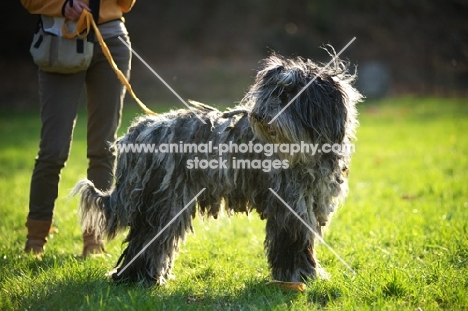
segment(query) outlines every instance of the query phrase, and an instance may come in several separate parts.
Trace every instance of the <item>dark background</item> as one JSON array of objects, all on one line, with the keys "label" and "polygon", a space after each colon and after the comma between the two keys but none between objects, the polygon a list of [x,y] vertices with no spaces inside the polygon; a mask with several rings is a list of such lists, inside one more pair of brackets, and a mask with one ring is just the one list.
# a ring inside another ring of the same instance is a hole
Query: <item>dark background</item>
[{"label": "dark background", "polygon": [[[132,11],[125,16],[134,49],[185,99],[192,99],[215,105],[232,104],[240,100],[254,77],[259,61],[273,51],[286,56],[300,56],[327,63],[332,58],[319,47],[325,44],[332,44],[338,53],[354,36],[358,39],[341,55],[358,66],[359,77],[358,88],[369,98],[406,95],[429,96],[468,96],[468,0],[329,0],[325,1],[299,0],[240,0],[232,1],[204,0],[194,1],[172,0],[143,1],[139,0]],[[0,25],[3,32],[0,54],[0,109],[28,109],[37,107],[37,70],[29,54],[29,47],[37,18],[26,11],[18,1],[4,1]],[[177,102],[177,100],[138,59],[134,58],[131,82],[137,95],[150,106]]]}]

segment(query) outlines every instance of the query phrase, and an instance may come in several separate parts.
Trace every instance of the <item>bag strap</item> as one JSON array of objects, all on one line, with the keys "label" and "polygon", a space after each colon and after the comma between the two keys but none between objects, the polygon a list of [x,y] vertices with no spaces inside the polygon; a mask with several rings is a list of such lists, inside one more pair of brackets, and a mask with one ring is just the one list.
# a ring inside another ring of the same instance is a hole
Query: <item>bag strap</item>
[{"label": "bag strap", "polygon": [[[100,6],[101,0],[90,0],[89,3],[89,7],[93,16],[93,19],[97,25],[99,21]],[[91,31],[88,37],[88,41],[94,41],[94,33]]]},{"label": "bag strap", "polygon": [[89,7],[93,16],[93,18],[97,25],[99,19],[100,5],[101,1],[99,0],[90,0],[89,3]]}]

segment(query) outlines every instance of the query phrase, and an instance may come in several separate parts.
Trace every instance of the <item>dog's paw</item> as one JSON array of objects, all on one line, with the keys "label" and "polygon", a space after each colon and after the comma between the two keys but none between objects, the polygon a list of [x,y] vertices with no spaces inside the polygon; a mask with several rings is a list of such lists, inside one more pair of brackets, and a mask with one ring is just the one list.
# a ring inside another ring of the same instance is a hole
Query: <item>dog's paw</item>
[{"label": "dog's paw", "polygon": [[287,282],[279,281],[273,280],[275,281],[271,281],[266,284],[268,286],[274,286],[278,287],[283,290],[292,291],[296,291],[303,292],[307,287],[305,283],[301,282]]}]

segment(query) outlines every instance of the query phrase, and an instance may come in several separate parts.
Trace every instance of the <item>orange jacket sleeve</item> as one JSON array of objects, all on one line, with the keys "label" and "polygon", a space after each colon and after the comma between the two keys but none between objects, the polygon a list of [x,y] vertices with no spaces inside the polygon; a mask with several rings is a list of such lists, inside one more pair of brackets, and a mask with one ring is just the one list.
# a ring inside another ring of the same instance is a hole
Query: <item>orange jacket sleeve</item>
[{"label": "orange jacket sleeve", "polygon": [[[125,13],[131,10],[136,1],[137,0],[101,0],[100,13],[99,23],[103,23],[109,21],[117,19],[122,18],[122,13]],[[66,0],[21,0],[22,5],[32,14],[39,14],[56,17],[62,16],[62,9],[64,4]],[[85,3],[89,5],[89,0],[80,0]]]},{"label": "orange jacket sleeve", "polygon": [[41,14],[49,16],[62,16],[62,8],[66,0],[21,0],[21,4],[32,14]]}]

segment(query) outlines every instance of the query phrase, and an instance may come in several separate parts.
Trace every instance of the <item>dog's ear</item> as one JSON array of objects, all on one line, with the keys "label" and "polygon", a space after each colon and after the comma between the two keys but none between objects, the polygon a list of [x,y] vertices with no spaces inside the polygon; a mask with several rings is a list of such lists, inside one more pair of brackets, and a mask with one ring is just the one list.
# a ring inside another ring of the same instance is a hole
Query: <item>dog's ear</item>
[{"label": "dog's ear", "polygon": [[340,143],[344,140],[345,132],[345,126],[347,118],[347,111],[343,96],[335,82],[330,78],[322,79],[321,77],[317,77],[314,82],[307,87],[292,106],[292,112],[295,118],[300,121],[309,134],[312,140],[317,143]]}]

